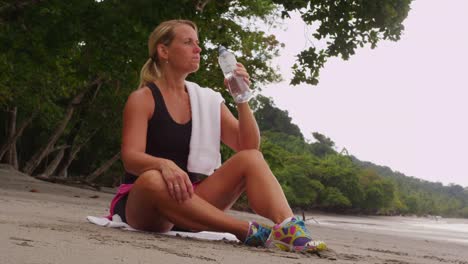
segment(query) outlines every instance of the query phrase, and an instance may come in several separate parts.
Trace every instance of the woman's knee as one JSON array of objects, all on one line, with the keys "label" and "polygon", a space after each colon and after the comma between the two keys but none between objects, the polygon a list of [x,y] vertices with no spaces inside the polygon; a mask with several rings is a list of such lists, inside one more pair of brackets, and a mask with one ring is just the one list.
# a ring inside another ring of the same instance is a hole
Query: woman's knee
[{"label": "woman's knee", "polygon": [[240,151],[235,154],[236,158],[240,159],[241,160],[245,163],[253,163],[264,162],[264,158],[262,153],[258,150],[254,149],[247,149],[249,150],[244,150]]},{"label": "woman's knee", "polygon": [[156,170],[149,170],[144,172],[139,176],[134,184],[134,188],[136,187],[140,189],[150,189],[153,191],[159,191],[164,190],[166,189],[166,185],[162,176],[160,172]]},{"label": "woman's knee", "polygon": [[266,164],[266,163],[262,154],[260,151],[254,149],[250,149],[248,150],[243,150],[236,153],[233,157],[239,169],[240,167],[242,171],[243,171],[247,170],[253,167],[257,167]]}]

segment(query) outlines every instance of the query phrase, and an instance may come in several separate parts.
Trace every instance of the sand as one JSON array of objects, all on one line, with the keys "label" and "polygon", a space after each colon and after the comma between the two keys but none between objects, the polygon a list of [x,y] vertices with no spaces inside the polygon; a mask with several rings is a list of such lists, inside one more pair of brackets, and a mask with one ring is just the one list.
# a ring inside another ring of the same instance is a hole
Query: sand
[{"label": "sand", "polygon": [[[468,244],[427,238],[398,236],[391,233],[374,232],[371,228],[364,231],[345,227],[320,224],[310,221],[308,225],[315,237],[328,243],[330,250],[319,255],[291,253],[268,249],[247,247],[233,242],[207,241],[142,232],[133,232],[96,226],[86,221],[86,215],[103,216],[107,214],[107,207],[113,195],[109,192],[101,192],[40,181],[11,169],[7,166],[0,165],[0,264],[69,263],[73,264],[110,263],[236,263],[370,263],[445,263],[468,264]],[[230,214],[243,219],[255,219],[267,222],[264,218],[243,212],[229,211]],[[319,220],[328,216],[318,214],[313,217]]]}]

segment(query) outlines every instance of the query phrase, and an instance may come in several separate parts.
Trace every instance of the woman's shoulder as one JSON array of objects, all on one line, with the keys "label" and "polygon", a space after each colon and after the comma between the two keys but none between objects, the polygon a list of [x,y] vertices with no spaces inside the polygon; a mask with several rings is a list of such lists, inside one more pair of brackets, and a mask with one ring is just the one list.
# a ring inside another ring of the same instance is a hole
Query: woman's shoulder
[{"label": "woman's shoulder", "polygon": [[151,90],[148,86],[145,86],[133,91],[129,96],[127,100],[127,107],[130,106],[130,108],[135,109],[139,109],[144,110],[147,112],[152,113],[154,110],[155,103],[154,102]]},{"label": "woman's shoulder", "polygon": [[151,89],[147,86],[143,86],[133,91],[129,96],[130,97],[147,97],[148,95],[152,95]]},{"label": "woman's shoulder", "polygon": [[136,101],[140,103],[148,102],[152,102],[153,100],[152,92],[150,88],[148,86],[144,86],[137,89],[130,93],[130,94],[127,101]]}]

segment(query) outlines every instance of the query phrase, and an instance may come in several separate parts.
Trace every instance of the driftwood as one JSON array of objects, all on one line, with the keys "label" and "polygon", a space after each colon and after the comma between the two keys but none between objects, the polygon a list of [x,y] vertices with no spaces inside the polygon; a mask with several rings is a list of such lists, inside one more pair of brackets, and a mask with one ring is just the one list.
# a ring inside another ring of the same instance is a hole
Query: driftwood
[{"label": "driftwood", "polygon": [[317,220],[312,217],[311,217],[308,219],[306,219],[305,214],[305,212],[306,211],[302,210],[302,218],[305,223],[307,220],[314,220],[317,224],[320,224]]}]

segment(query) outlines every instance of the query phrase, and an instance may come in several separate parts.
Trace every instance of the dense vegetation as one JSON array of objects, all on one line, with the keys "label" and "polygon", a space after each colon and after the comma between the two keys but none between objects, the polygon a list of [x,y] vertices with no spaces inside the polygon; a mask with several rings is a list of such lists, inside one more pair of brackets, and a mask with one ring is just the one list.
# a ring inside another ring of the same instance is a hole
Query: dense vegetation
[{"label": "dense vegetation", "polygon": [[[320,70],[329,57],[350,58],[358,47],[368,44],[374,47],[382,39],[398,40],[403,29],[402,23],[408,13],[411,0],[366,1],[284,0],[234,1],[186,0],[162,1],[140,0],[35,0],[2,1],[0,8],[0,159],[26,173],[46,179],[59,179],[113,185],[118,184],[123,171],[119,158],[122,107],[127,97],[137,86],[139,69],[147,59],[147,37],[158,23],[168,19],[181,18],[193,20],[198,24],[203,57],[200,71],[189,79],[222,92],[229,106],[234,110],[232,100],[223,87],[222,74],[217,64],[216,47],[221,44],[232,49],[251,74],[255,89],[281,78],[270,64],[272,58],[277,55],[282,44],[262,30],[260,25],[276,26],[292,12],[298,12],[307,25],[314,25],[317,30],[307,37],[314,44],[300,53],[292,70],[295,75],[290,84],[306,83],[317,84]],[[315,143],[307,142],[286,112],[276,108],[270,98],[260,97],[251,103],[262,131],[262,151],[282,185],[292,206],[305,209],[314,208],[338,212],[443,214],[468,216],[467,191],[458,185],[446,186],[406,177],[387,168],[359,161],[345,153],[336,153],[332,139],[314,132]],[[223,146],[222,152],[225,159],[233,153]]]},{"label": "dense vegetation", "polygon": [[296,125],[292,124],[287,112],[276,108],[271,100],[261,96],[255,114],[262,131],[262,152],[284,189],[289,202],[294,207],[305,209],[318,209],[336,212],[376,214],[403,214],[436,215],[468,217],[468,189],[454,184],[445,187],[440,183],[434,183],[411,177],[393,171],[389,168],[361,161],[344,151],[339,153],[335,150],[333,141],[325,136],[318,133],[313,133],[316,142],[307,142],[300,133]]}]

